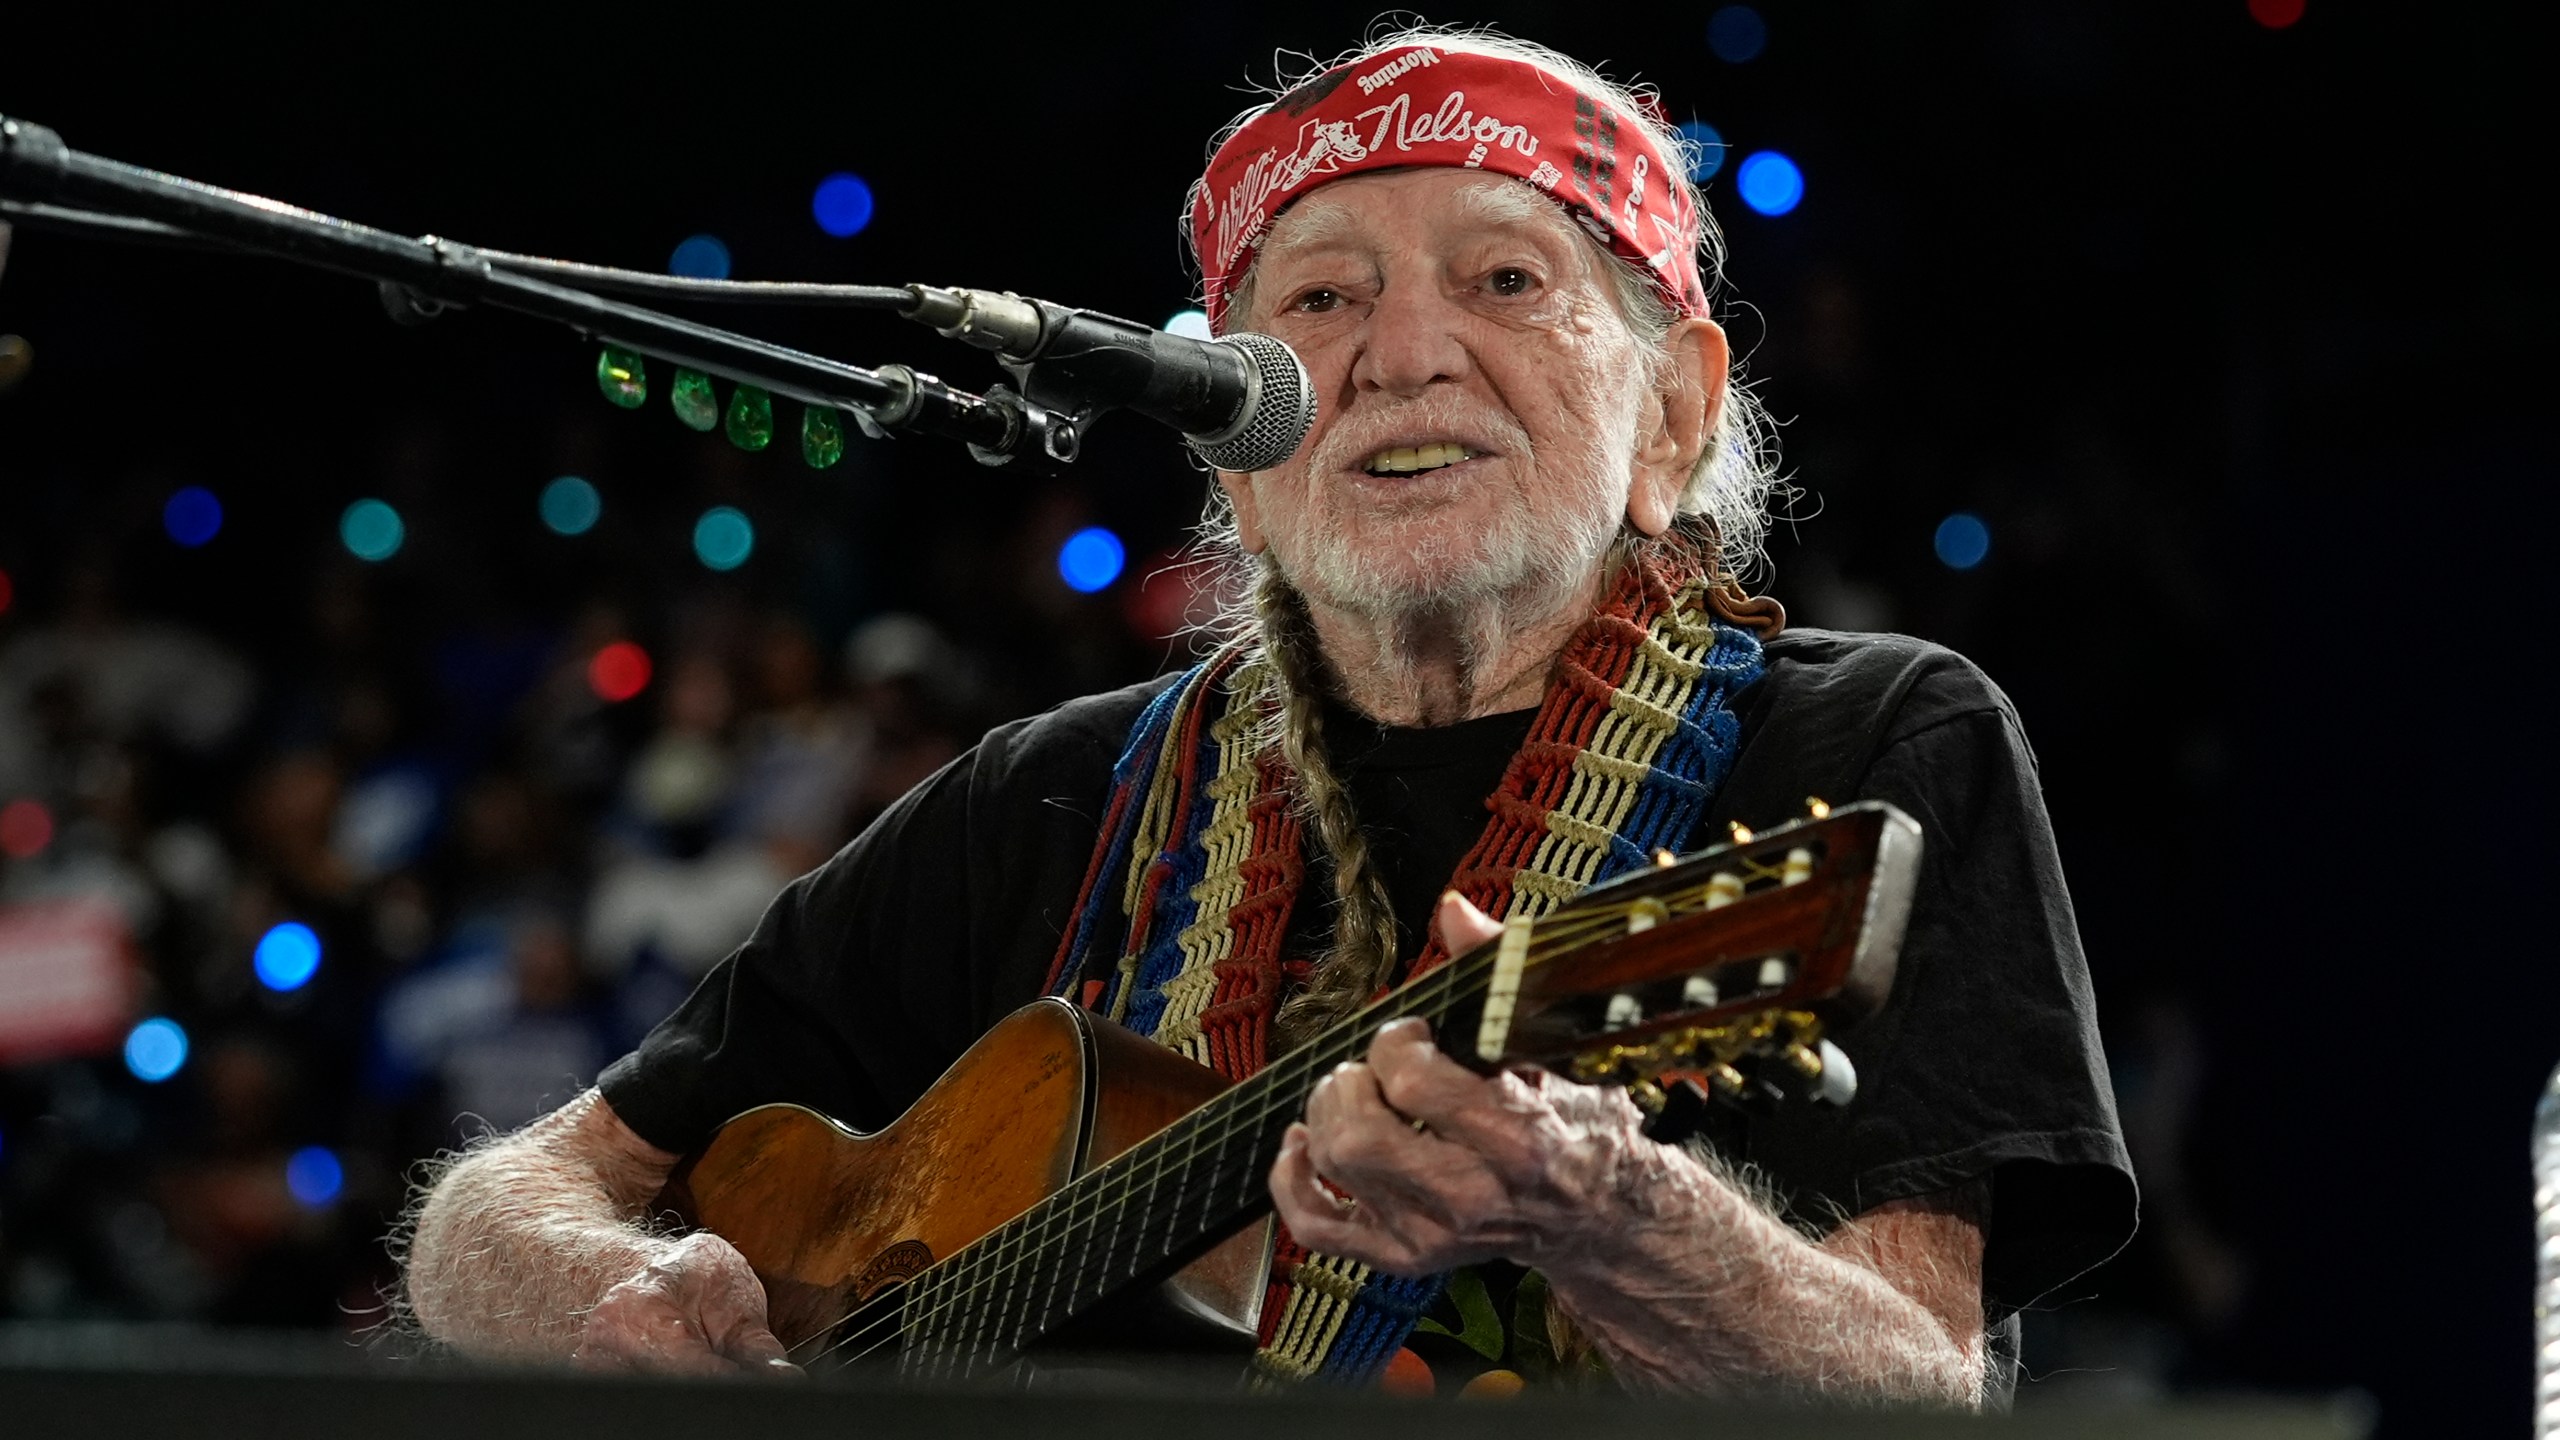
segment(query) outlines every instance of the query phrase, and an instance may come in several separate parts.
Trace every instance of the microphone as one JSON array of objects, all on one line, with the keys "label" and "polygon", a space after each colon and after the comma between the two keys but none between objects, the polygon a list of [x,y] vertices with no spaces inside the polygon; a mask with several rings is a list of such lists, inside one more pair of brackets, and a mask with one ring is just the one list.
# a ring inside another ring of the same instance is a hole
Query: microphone
[{"label": "microphone", "polygon": [[903,314],[948,336],[993,351],[1024,384],[1027,400],[1078,416],[1121,407],[1174,427],[1209,466],[1235,472],[1267,470],[1294,455],[1313,426],[1316,399],[1305,367],[1286,345],[1274,337],[1246,331],[1204,342],[1112,316],[1006,293],[916,285],[907,287],[915,299]]}]

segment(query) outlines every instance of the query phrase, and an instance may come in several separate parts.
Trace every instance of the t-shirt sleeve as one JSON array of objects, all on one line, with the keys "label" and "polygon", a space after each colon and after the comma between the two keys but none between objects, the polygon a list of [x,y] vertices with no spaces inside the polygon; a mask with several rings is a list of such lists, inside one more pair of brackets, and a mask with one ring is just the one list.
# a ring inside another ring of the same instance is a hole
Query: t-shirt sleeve
[{"label": "t-shirt sleeve", "polygon": [[680,1152],[698,1147],[721,1123],[756,1105],[792,1102],[869,1131],[896,1119],[997,1018],[1036,996],[1083,873],[1121,736],[1158,683],[1076,702],[1035,720],[1004,726],[901,799],[841,852],[781,892],[743,946],[715,966],[682,1005],[598,1079],[599,1089],[624,1123],[654,1146]]},{"label": "t-shirt sleeve", "polygon": [[1991,1206],[1984,1264],[1986,1297],[2000,1310],[2025,1306],[2116,1252],[2131,1235],[2137,1201],[2097,1029],[2084,956],[2032,757],[2007,700],[1969,665],[1943,652],[1945,663],[1912,689],[1856,792],[1900,806],[1924,829],[1922,870],[1890,1000],[1878,1015],[1836,1038],[1858,1066],[1861,1092],[1847,1107],[1791,1109],[1751,1127],[1750,1160],[1783,1182],[1799,1217],[1816,1223],[1988,1177]]}]

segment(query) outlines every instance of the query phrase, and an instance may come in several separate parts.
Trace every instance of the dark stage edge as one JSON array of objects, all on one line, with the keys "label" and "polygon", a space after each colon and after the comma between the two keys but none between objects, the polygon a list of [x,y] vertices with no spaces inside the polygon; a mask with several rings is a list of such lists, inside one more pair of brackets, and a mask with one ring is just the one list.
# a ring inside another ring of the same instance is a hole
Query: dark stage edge
[{"label": "dark stage edge", "polygon": [[1061,1383],[1032,1390],[937,1391],[824,1378],[798,1383],[637,1379],[384,1359],[321,1343],[300,1344],[235,1333],[59,1330],[0,1327],[0,1433],[12,1437],[267,1440],[630,1440],[636,1436],[751,1436],[758,1440],[914,1440],[1034,1434],[1066,1440],[1193,1436],[1230,1440],[1408,1440],[1440,1433],[1475,1440],[1713,1440],[1809,1440],[1813,1437],[2069,1436],[2100,1440],[2349,1440],[2370,1430],[2369,1415],[2353,1404],[2251,1400],[2139,1408],[2036,1405],[2005,1419],[1908,1412],[1883,1413],[1540,1395],[1504,1402],[1422,1402],[1323,1394],[1244,1399],[1196,1373]]}]

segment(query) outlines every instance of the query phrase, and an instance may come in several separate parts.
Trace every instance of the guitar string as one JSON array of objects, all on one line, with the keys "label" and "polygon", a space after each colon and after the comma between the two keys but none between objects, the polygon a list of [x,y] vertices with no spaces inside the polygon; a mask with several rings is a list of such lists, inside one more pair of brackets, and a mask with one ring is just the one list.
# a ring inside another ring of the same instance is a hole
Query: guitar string
[{"label": "guitar string", "polygon": [[[1049,1232],[1030,1257],[1051,1261],[1077,1228],[1087,1231],[1074,1283],[1068,1287],[1070,1303],[1090,1281],[1108,1276],[1117,1232],[1106,1236],[1102,1266],[1090,1264],[1092,1234],[1106,1218],[1118,1223],[1143,1182],[1151,1194],[1167,1177],[1185,1170],[1204,1151],[1225,1152],[1241,1129],[1268,1134],[1283,1110],[1303,1105],[1303,1089],[1280,1083],[1285,1079],[1303,1080],[1318,1062],[1338,1063],[1357,1050],[1371,1028],[1408,1014],[1448,1010],[1482,992],[1482,986],[1458,984],[1463,979],[1490,978],[1490,966],[1461,964],[1442,968],[1436,979],[1380,1002],[1379,1006],[1264,1071],[1263,1104],[1248,1104],[1246,1094],[1235,1094],[1230,1104],[1202,1107],[1200,1123],[1181,1125],[1182,1136],[1166,1135],[1163,1143],[1150,1143],[1131,1157],[1153,1161],[1150,1168],[1113,1166],[1090,1177],[1099,1183],[1075,1185],[1050,1199],[1070,1201],[1064,1207],[1045,1202],[1000,1228],[993,1246],[975,1246],[953,1255],[950,1275],[937,1275],[930,1292],[937,1302],[921,1315],[907,1318],[900,1330],[919,1333],[945,1319],[954,1307],[984,1302],[996,1276],[982,1273],[991,1261],[1002,1264],[1005,1250],[1022,1251],[1035,1230]],[[1549,959],[1562,942],[1577,942],[1585,932],[1622,926],[1628,911],[1615,903],[1560,913],[1541,922],[1541,949],[1551,952],[1532,961]],[[895,1317],[884,1316],[829,1347],[829,1354],[868,1338]],[[1238,1172],[1247,1189],[1260,1155],[1248,1156]],[[897,1334],[880,1337],[854,1359],[861,1359]],[[1207,1141],[1206,1125],[1214,1118],[1220,1133],[1214,1142]],[[1047,1305],[1030,1328],[1045,1329]],[[1076,1200],[1089,1201],[1085,1214],[1075,1214]],[[912,1282],[905,1298],[911,1303],[919,1297]],[[1227,1165],[1215,1166],[1209,1179],[1214,1182]],[[940,1348],[951,1348],[937,1335]],[[1683,892],[1673,891],[1675,905]],[[833,1325],[813,1339],[834,1331]]]},{"label": "guitar string", "polygon": [[[970,1317],[981,1322],[995,1283],[1018,1281],[1023,1266],[1050,1264],[1078,1229],[1086,1230],[1069,1301],[1093,1280],[1109,1277],[1118,1224],[1143,1182],[1151,1196],[1164,1179],[1186,1172],[1205,1152],[1232,1161],[1231,1144],[1241,1131],[1265,1133],[1284,1108],[1303,1105],[1303,1091],[1278,1087],[1284,1072],[1306,1072],[1321,1050],[1338,1063],[1356,1051],[1370,1027],[1429,1010],[1443,1015],[1485,988],[1471,985],[1461,994],[1457,983],[1463,973],[1480,970],[1490,979],[1490,956],[1480,963],[1444,966],[1433,979],[1389,997],[1252,1078],[1269,1082],[1252,1088],[1265,1093],[1264,1104],[1252,1106],[1236,1091],[1228,1104],[1211,1103],[1185,1117],[1157,1139],[1125,1152],[1132,1164],[1112,1163],[1044,1199],[992,1233],[995,1245],[972,1244],[927,1272],[952,1270],[927,1287],[939,1302],[919,1317],[880,1316],[812,1358],[817,1360],[867,1338],[893,1319],[900,1319],[899,1334],[915,1334],[945,1317],[956,1306],[978,1306]],[[1531,964],[1554,959],[1555,952],[1594,933],[1622,927],[1638,897],[1679,909],[1705,895],[1704,883],[1595,906],[1569,907],[1541,920],[1536,937],[1547,954],[1532,957]],[[1742,871],[1745,882],[1781,879],[1781,872],[1747,855],[1721,857]],[[1114,1222],[1114,1232],[1106,1237],[1102,1266],[1091,1266],[1091,1242],[1106,1217]],[[809,1338],[821,1339],[874,1306],[865,1303]],[[1025,1328],[1045,1334],[1049,1308],[1045,1302]],[[909,1282],[896,1292],[909,1305],[918,1297],[918,1282]],[[852,1358],[858,1361],[898,1334],[891,1334]],[[1170,1254],[1175,1234],[1169,1219],[1163,1254]],[[1213,1184],[1228,1166],[1215,1164],[1206,1178]],[[1213,1142],[1204,1133],[1213,1119],[1220,1131]],[[1143,1247],[1146,1221],[1142,1215],[1136,1242]],[[1078,1201],[1089,1202],[1086,1214],[1075,1214]],[[1240,1170],[1250,1179],[1253,1155]],[[1173,1129],[1184,1131],[1177,1151]],[[1058,1276],[1051,1276],[1050,1295],[1055,1295]],[[1024,1342],[1001,1342],[1018,1351]],[[1036,1231],[1042,1243],[1030,1244]]]},{"label": "guitar string", "polygon": [[[1241,1131],[1268,1137],[1275,1128],[1270,1123],[1302,1104],[1307,1075],[1318,1063],[1338,1063],[1356,1051],[1372,1029],[1400,1016],[1428,1011],[1445,1012],[1478,995],[1484,987],[1460,982],[1490,976],[1489,964],[1460,964],[1442,968],[1432,979],[1390,998],[1254,1077],[1269,1083],[1253,1087],[1263,1097],[1259,1105],[1246,1103],[1253,1092],[1230,1092],[1231,1102],[1193,1112],[1198,1122],[1181,1125],[1181,1135],[1168,1133],[1130,1157],[1153,1162],[1145,1171],[1132,1164],[1117,1185],[1075,1186],[1052,1199],[1069,1198],[1077,1190],[1091,1190],[1089,1213],[1076,1214],[1072,1205],[1057,1207],[1045,1204],[1019,1218],[1051,1232],[1033,1254],[1043,1261],[1056,1256],[1077,1229],[1084,1229],[1083,1262],[1074,1266],[1075,1282],[1067,1288],[1071,1299],[1094,1279],[1107,1277],[1117,1233],[1105,1238],[1104,1265],[1090,1264],[1092,1233],[1103,1220],[1121,1221],[1142,1182],[1152,1193],[1165,1178],[1181,1174],[1205,1149],[1222,1157],[1208,1178],[1213,1182],[1227,1169],[1234,1168],[1245,1196],[1262,1159],[1260,1144],[1252,1155],[1237,1157],[1230,1146]],[[1577,932],[1624,922],[1613,901],[1607,908],[1577,910],[1569,923],[1562,913],[1540,923],[1554,932],[1540,936],[1551,953],[1559,942],[1577,940]],[[910,1322],[920,1328],[944,1319],[954,1307],[985,1298],[993,1278],[982,1276],[964,1283],[944,1284],[937,1289],[938,1303]],[[831,1350],[873,1338],[877,1322],[848,1336]],[[981,1258],[966,1251],[954,1254],[953,1262]],[[1041,1210],[1064,1209],[1058,1224]],[[1220,1132],[1213,1142],[1205,1132],[1213,1122]],[[1138,1241],[1143,1245],[1145,1220],[1142,1215]],[[897,1336],[878,1337],[871,1349]],[[1111,1174],[1107,1170],[1092,1177],[1098,1181]]]},{"label": "guitar string", "polygon": [[[1175,1143],[1151,1143],[1130,1154],[1153,1162],[1150,1168],[1111,1166],[1089,1177],[1097,1183],[1073,1185],[999,1228],[994,1246],[972,1246],[952,1256],[951,1275],[937,1276],[929,1291],[936,1299],[935,1306],[901,1325],[901,1332],[922,1332],[948,1316],[954,1306],[983,1305],[999,1275],[982,1273],[996,1267],[1009,1271],[1022,1262],[1005,1258],[1007,1249],[1022,1254],[1035,1231],[1049,1231],[1026,1258],[1049,1262],[1077,1228],[1087,1231],[1075,1282],[1068,1287],[1070,1302],[1090,1281],[1108,1276],[1117,1233],[1105,1236],[1104,1262],[1097,1273],[1090,1263],[1092,1233],[1106,1218],[1119,1222],[1142,1182],[1151,1194],[1165,1178],[1183,1171],[1207,1149],[1231,1161],[1234,1157],[1226,1152],[1241,1128],[1267,1133],[1283,1109],[1303,1105],[1303,1091],[1278,1085],[1285,1074],[1301,1080],[1321,1057],[1337,1063],[1357,1050],[1371,1026],[1428,1010],[1446,1011],[1481,992],[1481,986],[1458,987],[1460,978],[1479,968],[1489,980],[1490,965],[1472,966],[1461,963],[1438,971],[1437,984],[1417,985],[1405,993],[1382,1000],[1376,1010],[1353,1018],[1334,1034],[1320,1039],[1262,1073],[1272,1083],[1253,1088],[1267,1092],[1259,1107],[1242,1103],[1247,1097],[1238,1093],[1229,1104],[1203,1107],[1201,1123],[1184,1125],[1177,1160]],[[1548,955],[1533,957],[1533,962],[1550,959],[1562,942],[1578,942],[1587,932],[1622,926],[1632,902],[1616,902],[1560,912],[1541,921],[1539,937]],[[832,1353],[869,1337],[893,1317],[885,1316],[845,1337],[825,1353]],[[1703,885],[1671,891],[1670,905],[1703,893]],[[1214,1117],[1220,1132],[1215,1142],[1206,1142],[1207,1122]],[[1240,1177],[1249,1184],[1257,1154],[1241,1167]],[[1073,1200],[1089,1200],[1088,1214],[1076,1215]],[[1045,1329],[1047,1305],[1029,1328]],[[904,1288],[907,1302],[919,1299],[913,1282]],[[1214,1182],[1227,1165],[1215,1166],[1208,1178]],[[873,1352],[893,1334],[865,1349],[863,1356]],[[812,1338],[821,1338],[837,1328],[831,1325]],[[1143,1245],[1145,1223],[1142,1216],[1138,1242]],[[1777,873],[1754,865],[1771,879]],[[862,1306],[846,1319],[859,1317]],[[1069,1200],[1063,1207],[1049,1202]],[[1439,993],[1426,995],[1426,987]]]},{"label": "guitar string", "polygon": [[[1141,1183],[1153,1185],[1197,1159],[1204,1148],[1223,1149],[1242,1133],[1266,1128],[1288,1108],[1303,1104],[1304,1091],[1286,1082],[1303,1081],[1319,1059],[1337,1063],[1357,1049],[1362,1030],[1397,1017],[1383,1000],[1375,1014],[1365,1011],[1327,1035],[1274,1063],[1239,1087],[1184,1117],[1155,1138],[1117,1158],[1007,1223],[1005,1230],[1025,1221],[1051,1232],[1037,1253],[1053,1254],[1081,1228],[1083,1258],[1067,1291],[1071,1303],[1088,1282],[1109,1271],[1112,1238],[1096,1235],[1103,1221],[1119,1222]],[[908,1321],[917,1330],[932,1325],[987,1285],[983,1277],[960,1287],[937,1285],[935,1307]],[[1444,968],[1431,984],[1441,1009],[1467,997],[1455,994],[1451,983],[1466,966]],[[813,1359],[873,1337],[888,1317],[884,1315]],[[964,1268],[975,1259],[976,1245],[951,1256],[951,1268]],[[1095,1238],[1107,1239],[1101,1267],[1092,1266],[1091,1245]],[[1426,998],[1423,985],[1393,998],[1414,1001]],[[1061,1223],[1047,1225],[1052,1210],[1066,1211]],[[1221,1132],[1211,1143],[1205,1132],[1213,1122]],[[863,1354],[897,1335],[879,1337]],[[1085,1203],[1085,1214],[1074,1213],[1077,1202]],[[834,1331],[832,1325],[813,1339]]]}]

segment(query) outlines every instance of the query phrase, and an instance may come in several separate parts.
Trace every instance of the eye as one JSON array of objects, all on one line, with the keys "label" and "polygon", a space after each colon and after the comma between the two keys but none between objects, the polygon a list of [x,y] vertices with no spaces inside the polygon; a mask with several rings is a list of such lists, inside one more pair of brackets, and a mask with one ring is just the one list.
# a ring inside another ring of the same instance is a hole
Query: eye
[{"label": "eye", "polygon": [[1527,293],[1536,283],[1535,277],[1525,269],[1514,265],[1494,269],[1486,278],[1486,289],[1497,296],[1514,297]]},{"label": "eye", "polygon": [[1339,308],[1343,300],[1339,292],[1327,287],[1318,286],[1300,293],[1291,303],[1291,309],[1301,313],[1325,313]]}]

